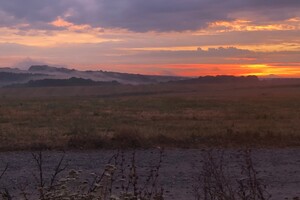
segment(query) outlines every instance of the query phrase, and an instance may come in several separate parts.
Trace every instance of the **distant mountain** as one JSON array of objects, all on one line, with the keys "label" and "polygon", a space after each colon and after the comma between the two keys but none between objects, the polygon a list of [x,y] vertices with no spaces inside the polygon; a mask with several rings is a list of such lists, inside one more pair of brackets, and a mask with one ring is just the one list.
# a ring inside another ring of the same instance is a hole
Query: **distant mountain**
[{"label": "distant mountain", "polygon": [[96,82],[100,81],[101,82],[110,82],[114,81],[118,82],[122,84],[131,84],[135,85],[144,84],[150,84],[154,83],[165,82],[185,79],[181,77],[167,76],[159,76],[145,75],[124,73],[101,71],[83,71],[72,69],[54,67],[46,65],[36,65],[31,67],[27,70],[23,70],[12,68],[0,68],[0,73],[12,73],[10,74],[3,74],[2,77],[0,75],[0,86],[9,85],[15,83],[22,83],[22,84],[31,80],[54,79],[58,80],[61,79],[69,79],[73,77],[77,78],[88,79]]},{"label": "distant mountain", "polygon": [[119,85],[119,83],[115,81],[108,82],[94,81],[89,79],[85,79],[72,77],[73,78],[67,79],[50,79],[36,80],[32,80],[27,83],[21,84],[16,84],[8,86],[6,87],[56,87],[75,86],[102,86],[115,85]]}]

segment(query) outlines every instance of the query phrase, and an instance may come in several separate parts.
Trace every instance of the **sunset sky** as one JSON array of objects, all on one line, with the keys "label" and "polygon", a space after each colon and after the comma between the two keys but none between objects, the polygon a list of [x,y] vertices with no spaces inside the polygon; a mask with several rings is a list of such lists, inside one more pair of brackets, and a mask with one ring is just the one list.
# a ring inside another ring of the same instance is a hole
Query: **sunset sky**
[{"label": "sunset sky", "polygon": [[249,75],[289,77],[300,77],[300,0],[133,0],[0,0],[0,67],[12,67],[27,68],[32,64],[47,64],[85,70],[101,70],[148,74],[173,75],[189,76],[230,74],[235,75]]}]

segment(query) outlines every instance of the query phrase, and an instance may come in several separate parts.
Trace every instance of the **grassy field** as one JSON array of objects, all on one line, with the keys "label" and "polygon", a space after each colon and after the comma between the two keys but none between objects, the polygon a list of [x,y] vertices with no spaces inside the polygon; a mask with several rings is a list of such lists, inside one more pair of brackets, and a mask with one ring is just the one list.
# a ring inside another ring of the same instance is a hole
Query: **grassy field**
[{"label": "grassy field", "polygon": [[143,86],[84,87],[8,89],[0,89],[0,150],[59,149],[71,148],[84,149],[92,148],[151,147],[159,146],[193,148],[208,146],[238,147],[243,146],[273,146],[280,147],[300,145],[300,85],[259,83],[251,85],[237,85],[227,84],[223,85],[187,84],[167,84]]}]

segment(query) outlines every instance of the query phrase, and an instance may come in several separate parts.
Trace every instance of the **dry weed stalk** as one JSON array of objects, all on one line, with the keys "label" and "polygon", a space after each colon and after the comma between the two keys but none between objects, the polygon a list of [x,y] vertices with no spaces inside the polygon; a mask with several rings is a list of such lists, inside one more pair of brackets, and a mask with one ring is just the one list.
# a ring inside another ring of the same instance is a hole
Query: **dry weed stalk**
[{"label": "dry weed stalk", "polygon": [[253,163],[251,154],[251,150],[245,150],[243,155],[244,161],[243,165],[241,167],[242,171],[242,175],[246,177],[237,181],[239,185],[238,197],[241,199],[246,200],[266,200],[270,198],[271,197],[269,193],[268,193],[266,189],[266,185],[263,184],[261,179],[258,177],[258,173],[255,169]]},{"label": "dry weed stalk", "polygon": [[[96,173],[92,173],[92,179],[83,180],[83,175],[81,171],[75,170],[71,170],[65,175],[64,175],[68,166],[65,162],[65,154],[60,158],[55,167],[53,172],[49,177],[45,172],[45,159],[42,152],[32,153],[37,169],[36,174],[33,174],[36,181],[36,190],[29,195],[26,190],[31,183],[24,184],[19,187],[20,192],[19,196],[25,200],[35,199],[46,200],[163,200],[163,190],[159,186],[158,180],[159,178],[159,170],[161,167],[163,154],[163,150],[160,151],[158,164],[151,167],[150,173],[144,182],[138,172],[139,167],[136,162],[136,152],[134,149],[132,153],[127,161],[123,151],[119,151],[110,158],[107,163],[103,172],[98,175]],[[11,200],[17,198],[10,195],[7,189],[2,190],[1,195],[3,200]],[[8,168],[7,165],[5,169],[0,175],[0,179]]]},{"label": "dry weed stalk", "polygon": [[[1,188],[0,194],[0,198],[1,196],[3,200],[11,200],[12,198],[10,192],[6,189],[8,188]],[[0,175],[0,182],[2,178],[7,171],[8,169],[8,164],[6,164]]]},{"label": "dry weed stalk", "polygon": [[266,189],[266,186],[262,184],[262,180],[258,178],[258,172],[254,168],[254,167],[251,155],[251,150],[245,150],[243,154],[243,164],[239,167],[241,167],[241,173],[244,177],[241,179],[233,181],[229,178],[225,172],[224,155],[224,151],[217,159],[213,154],[215,153],[210,150],[205,152],[203,159],[203,165],[200,173],[193,187],[194,196],[196,200],[265,200],[270,199],[270,196]]}]

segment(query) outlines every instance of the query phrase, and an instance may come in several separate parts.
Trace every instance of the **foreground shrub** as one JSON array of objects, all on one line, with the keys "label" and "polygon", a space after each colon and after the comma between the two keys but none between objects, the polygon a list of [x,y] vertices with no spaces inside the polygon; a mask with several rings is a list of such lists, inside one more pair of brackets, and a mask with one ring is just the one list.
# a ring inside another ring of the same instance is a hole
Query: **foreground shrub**
[{"label": "foreground shrub", "polygon": [[[25,190],[26,185],[21,191],[19,196],[14,198],[7,189],[3,189],[0,193],[1,199],[6,200],[19,199],[21,197],[26,200],[32,199],[49,200],[139,200],[163,200],[163,189],[159,183],[159,173],[162,162],[163,152],[162,149],[159,153],[159,158],[157,164],[151,167],[145,179],[141,177],[136,164],[136,153],[134,150],[129,157],[125,155],[123,151],[120,151],[111,157],[102,173],[92,173],[90,179],[85,179],[87,178],[82,171],[76,170],[70,170],[67,174],[65,173],[68,166],[64,160],[64,156],[61,157],[55,168],[53,173],[50,177],[46,177],[44,169],[44,157],[42,152],[34,153],[32,155],[37,167],[37,171],[34,175],[36,180],[35,187],[37,189],[30,194]],[[7,168],[3,172],[0,178],[3,176]]]},{"label": "foreground shrub", "polygon": [[245,150],[241,155],[243,160],[240,166],[241,170],[241,174],[237,180],[233,180],[225,173],[224,154],[223,152],[216,157],[214,156],[214,152],[210,151],[206,151],[204,155],[202,168],[199,173],[196,182],[194,186],[194,195],[196,200],[267,200],[271,197],[267,191],[262,179],[258,178],[258,172],[254,168],[253,164],[250,150]]}]

